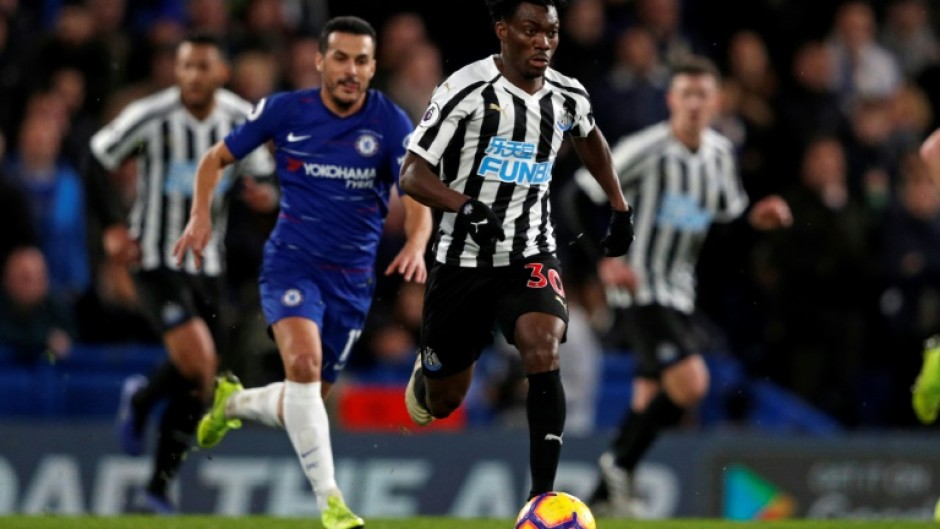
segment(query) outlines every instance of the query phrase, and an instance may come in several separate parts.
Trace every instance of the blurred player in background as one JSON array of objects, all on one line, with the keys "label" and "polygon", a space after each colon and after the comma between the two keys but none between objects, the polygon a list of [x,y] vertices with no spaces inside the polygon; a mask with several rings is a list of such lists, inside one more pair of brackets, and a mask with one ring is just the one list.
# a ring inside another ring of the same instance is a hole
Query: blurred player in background
[{"label": "blurred player in background", "polygon": [[[277,175],[282,189],[281,214],[266,245],[260,281],[263,310],[278,345],[288,380],[245,391],[234,376],[219,377],[212,410],[200,422],[197,439],[202,447],[215,446],[230,429],[240,427],[240,419],[251,419],[273,427],[284,427],[316,496],[325,529],[352,529],[365,523],[347,507],[335,480],[328,417],[323,403],[363,328],[375,285],[373,268],[392,187],[396,184],[412,124],[403,111],[380,92],[367,89],[375,71],[375,31],[366,21],[356,17],[337,17],[323,27],[317,64],[323,78],[323,88],[276,94],[258,103],[248,121],[211,148],[200,163],[190,221],[174,252],[181,262],[191,249],[197,264],[205,264],[212,230],[210,207],[221,170],[271,140],[276,148]],[[430,211],[409,197],[403,197],[407,242],[384,273],[401,273],[407,281],[425,282],[424,252],[431,229]]]},{"label": "blurred player in background", "polygon": [[[636,242],[625,259],[602,259],[598,265],[598,275],[607,288],[609,305],[620,310],[622,337],[638,354],[630,409],[621,424],[611,450],[600,458],[602,478],[590,502],[601,513],[623,516],[637,515],[637,504],[631,496],[632,472],[661,430],[678,423],[685,411],[697,405],[708,391],[709,375],[689,319],[695,308],[695,264],[712,221],[728,222],[743,214],[749,201],[740,183],[731,142],[709,128],[718,107],[720,77],[718,71],[706,58],[690,57],[675,66],[667,93],[670,119],[622,139],[613,149],[613,160],[624,194],[636,209]],[[791,224],[790,208],[779,196],[770,196],[754,204],[747,219],[758,230],[771,230]],[[574,179],[589,197],[600,204],[605,194],[583,168]]]},{"label": "blurred player in background", "polygon": [[[200,271],[193,258],[181,263],[173,259],[173,245],[187,223],[192,199],[193,181],[200,156],[214,143],[247,118],[252,105],[222,87],[229,73],[219,42],[209,36],[192,36],[179,45],[176,56],[176,85],[133,103],[91,139],[93,161],[92,175],[99,188],[98,201],[104,227],[104,245],[108,257],[130,265],[142,311],[160,333],[170,358],[147,379],[140,375],[126,380],[122,393],[118,425],[122,449],[131,456],[144,452],[145,428],[150,412],[160,400],[169,399],[159,426],[153,473],[137,508],[166,515],[176,511],[167,494],[168,483],[175,477],[190,446],[190,438],[210,396],[217,367],[216,345],[221,333],[219,307],[225,261],[222,245],[225,230],[226,202],[220,199],[211,213],[216,219],[216,229],[205,248],[205,264]],[[274,162],[264,149],[259,149],[226,175],[219,194],[231,189],[234,174],[244,175],[244,200],[254,209],[272,211],[277,205],[275,188],[252,177],[268,177],[274,170]],[[130,157],[136,158],[138,183],[135,201],[126,220],[109,182],[111,173]]]},{"label": "blurred player in background", "polygon": [[557,7],[565,3],[553,0],[487,0],[501,52],[460,68],[438,87],[410,142],[402,174],[402,187],[405,192],[443,214],[425,301],[419,352],[405,398],[410,417],[420,426],[449,415],[461,404],[470,386],[475,363],[484,347],[492,342],[494,322],[521,353],[528,379],[527,410],[530,443],[531,497],[552,490],[561,449],[566,413],[563,387],[559,374],[558,346],[565,336],[568,314],[549,203],[549,191],[554,161],[566,135],[599,184],[613,211],[605,245],[609,256],[625,254],[633,239],[631,213],[616,180],[606,139],[595,125],[589,98],[581,83],[548,67],[560,39]]}]

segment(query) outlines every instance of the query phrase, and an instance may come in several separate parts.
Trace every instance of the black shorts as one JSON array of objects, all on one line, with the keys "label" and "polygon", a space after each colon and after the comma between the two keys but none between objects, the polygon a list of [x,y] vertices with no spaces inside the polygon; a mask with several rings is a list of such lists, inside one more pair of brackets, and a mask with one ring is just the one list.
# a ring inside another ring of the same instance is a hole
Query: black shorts
[{"label": "black shorts", "polygon": [[699,354],[702,341],[699,337],[699,332],[693,324],[691,315],[672,308],[656,305],[632,306],[623,311],[623,326],[629,337],[637,359],[636,376],[643,378],[658,380],[663,370],[692,355]]},{"label": "black shorts", "polygon": [[162,268],[146,271],[136,271],[133,275],[135,286],[140,302],[141,311],[157,332],[161,335],[187,322],[196,316],[206,321],[214,339],[219,343],[222,329],[220,307],[222,288],[222,279],[218,277],[202,276]]},{"label": "black shorts", "polygon": [[430,273],[425,297],[420,347],[425,374],[430,378],[442,378],[465,370],[475,362],[484,348],[493,342],[495,322],[510,344],[514,343],[515,321],[523,314],[534,312],[548,313],[557,316],[567,324],[568,318],[567,305],[560,273],[560,264],[555,257],[542,255],[529,258],[504,267],[482,268],[468,268],[436,263]]}]

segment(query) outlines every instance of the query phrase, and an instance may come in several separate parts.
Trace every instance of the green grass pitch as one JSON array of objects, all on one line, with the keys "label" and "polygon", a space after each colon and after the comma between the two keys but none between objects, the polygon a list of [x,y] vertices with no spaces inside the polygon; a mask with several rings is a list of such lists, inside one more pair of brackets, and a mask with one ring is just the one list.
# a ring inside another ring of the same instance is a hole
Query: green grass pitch
[{"label": "green grass pitch", "polygon": [[[257,516],[234,518],[199,516],[183,516],[171,518],[160,518],[133,516],[108,517],[27,516],[0,516],[0,528],[7,529],[321,529],[318,520],[289,518],[277,518]],[[598,521],[598,529],[908,529],[925,529],[934,525],[929,521],[882,521],[812,520],[765,522],[740,522],[692,519],[660,521],[609,520],[602,519]],[[511,529],[513,525],[511,520],[437,518],[433,517],[394,519],[366,519],[366,529]]]}]

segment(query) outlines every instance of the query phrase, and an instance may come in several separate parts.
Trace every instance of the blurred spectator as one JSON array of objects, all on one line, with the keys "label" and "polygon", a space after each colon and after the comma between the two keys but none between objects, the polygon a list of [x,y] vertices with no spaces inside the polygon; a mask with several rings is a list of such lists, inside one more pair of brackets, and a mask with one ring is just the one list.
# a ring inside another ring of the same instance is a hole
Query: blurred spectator
[{"label": "blurred spectator", "polygon": [[899,62],[904,74],[910,77],[915,77],[929,65],[940,60],[940,42],[930,26],[929,7],[925,0],[895,0],[888,6],[885,26],[880,39],[885,47],[894,54],[895,59]]},{"label": "blurred spectator", "polygon": [[832,59],[820,42],[811,41],[801,46],[794,56],[791,69],[791,82],[782,91],[775,106],[779,108],[777,125],[778,129],[777,140],[774,150],[766,153],[776,161],[770,165],[777,168],[776,177],[783,186],[796,183],[800,168],[800,160],[809,140],[820,135],[834,135],[843,130],[845,119],[839,108],[839,98],[830,83],[834,70]]},{"label": "blurred spectator", "polygon": [[68,309],[61,302],[49,289],[49,283],[43,254],[34,247],[26,247],[14,251],[7,260],[3,269],[3,289],[0,293],[0,343],[13,348],[16,361],[25,364],[32,364],[45,357],[52,361],[66,357],[71,349],[73,331]]},{"label": "blurred spectator", "polygon": [[940,330],[940,194],[925,165],[915,151],[910,151],[902,160],[899,193],[886,214],[882,236],[882,253],[887,283],[880,300],[880,309],[887,327],[890,349],[880,356],[877,368],[882,372],[892,374],[888,381],[894,381],[892,409],[895,419],[909,415],[910,399],[906,384],[916,374],[920,361],[923,340]]},{"label": "blurred spectator", "polygon": [[129,35],[122,26],[126,12],[126,0],[86,0],[85,4],[89,12],[96,37],[110,51],[110,82],[109,91],[116,89],[125,81],[127,64],[131,51],[131,40]]},{"label": "blurred spectator", "polygon": [[249,102],[254,103],[271,94],[275,91],[279,75],[276,58],[272,53],[258,51],[248,51],[240,54],[235,58],[232,72],[231,89]]},{"label": "blurred spectator", "polygon": [[386,90],[392,76],[402,68],[410,51],[427,41],[426,31],[424,22],[420,15],[410,12],[402,12],[394,15],[387,20],[379,33],[377,72],[372,84],[375,89]]},{"label": "blurred spectator", "polygon": [[869,4],[856,0],[851,0],[841,5],[837,11],[832,34],[826,44],[833,64],[831,83],[845,106],[857,98],[876,98],[889,96],[898,88],[901,78],[899,66],[893,55],[875,41],[876,25],[874,13]]},{"label": "blurred spectator", "polygon": [[387,93],[397,104],[403,108],[414,123],[420,122],[423,115],[427,108],[431,95],[436,87],[443,79],[443,75],[440,52],[437,47],[429,43],[420,43],[411,48],[398,69],[392,75],[388,83]]},{"label": "blurred spectator", "polygon": [[639,25],[648,31],[653,36],[661,60],[670,65],[695,52],[691,37],[681,29],[681,6],[679,0],[637,0],[637,16]]},{"label": "blurred spectator", "polygon": [[591,92],[594,106],[605,110],[595,113],[597,124],[611,143],[621,137],[663,120],[667,117],[666,90],[669,78],[668,68],[661,63],[655,51],[655,45],[649,33],[641,28],[632,28],[626,30],[617,37],[614,64],[604,78]]},{"label": "blurred spectator", "polygon": [[[0,98],[7,102],[23,100],[25,94],[28,71],[23,59],[25,51],[15,40],[13,33],[15,29],[14,22],[7,13],[0,11]],[[14,137],[15,124],[19,110],[12,104],[0,105],[0,129],[6,137]]]},{"label": "blurred spectator", "polygon": [[561,40],[565,45],[559,46],[553,59],[554,67],[568,75],[577,78],[591,93],[594,86],[603,76],[611,61],[610,45],[605,40],[606,15],[603,0],[576,0],[562,13]]},{"label": "blurred spectator", "polygon": [[321,76],[316,66],[317,55],[319,51],[319,38],[312,36],[300,36],[292,41],[288,49],[284,71],[284,77],[281,83],[281,88],[285,90],[292,90],[313,88],[321,85]]},{"label": "blurred spectator", "polygon": [[925,93],[917,86],[911,83],[905,83],[892,99],[889,104],[893,130],[892,144],[902,146],[904,152],[919,144],[921,139],[925,137],[930,130],[930,125],[934,117],[934,112]]},{"label": "blurred spectator", "polygon": [[112,61],[117,60],[97,33],[91,13],[86,7],[79,5],[67,5],[61,8],[56,24],[55,32],[40,45],[35,60],[35,74],[40,81],[51,78],[52,73],[63,68],[70,68],[81,72],[85,80],[85,110],[95,114],[101,109],[112,85]]},{"label": "blurred spectator", "polygon": [[50,92],[63,103],[67,114],[67,126],[61,149],[62,155],[73,167],[83,167],[86,161],[87,151],[87,145],[96,128],[96,121],[94,116],[85,110],[86,88],[86,80],[81,71],[73,68],[63,68],[52,72],[50,82]]},{"label": "blurred spectator", "polygon": [[283,12],[283,17],[294,33],[301,33],[318,34],[329,18],[328,0],[280,0],[281,7]]},{"label": "blurred spectator", "polygon": [[[773,135],[778,117],[773,104],[777,89],[776,75],[764,42],[760,35],[752,31],[742,31],[732,36],[728,51],[728,66],[729,74],[724,81],[723,90],[727,112],[738,118],[743,126],[743,137],[738,149],[739,157],[738,162],[743,182],[751,196],[763,196],[777,190],[778,183],[768,178],[767,169],[769,165],[766,154],[773,146],[775,139]],[[735,133],[723,130],[729,138],[735,141]]]},{"label": "blurred spectator", "polygon": [[71,166],[60,162],[61,129],[54,121],[42,116],[29,116],[22,125],[17,150],[7,160],[7,170],[12,180],[26,194],[41,248],[48,264],[51,291],[59,299],[73,301],[86,290],[90,283],[89,257],[87,252],[85,197],[83,183],[76,170]]},{"label": "blurred spectator", "polygon": [[858,99],[851,107],[849,119],[849,128],[843,141],[847,163],[848,185],[850,192],[867,206],[872,213],[881,213],[887,205],[891,190],[891,180],[893,169],[897,161],[898,154],[893,152],[889,143],[893,129],[888,99]]},{"label": "blurred spectator", "polygon": [[238,54],[251,50],[262,50],[280,55],[286,47],[286,40],[289,32],[281,0],[249,0],[245,11],[243,15],[244,27],[233,51]]},{"label": "blurred spectator", "polygon": [[[0,268],[1,270],[11,252],[18,248],[37,245],[31,214],[26,197],[18,187],[12,184],[9,178],[5,175],[0,175],[0,221],[4,228],[0,232]],[[0,138],[0,151],[4,150],[2,138]]]},{"label": "blurred spectator", "polygon": [[866,308],[871,305],[872,261],[869,251],[869,227],[864,208],[848,193],[845,155],[842,146],[835,138],[823,137],[810,142],[803,157],[800,184],[785,195],[792,210],[794,222],[790,229],[777,232],[759,255],[758,273],[771,297],[772,313],[766,339],[772,355],[769,372],[787,387],[847,425],[856,424],[855,406],[859,402],[856,384],[866,340]]},{"label": "blurred spectator", "polygon": [[203,33],[212,35],[224,41],[229,37],[231,32],[229,31],[230,21],[228,7],[224,0],[188,0],[188,26],[191,32],[196,33]]}]

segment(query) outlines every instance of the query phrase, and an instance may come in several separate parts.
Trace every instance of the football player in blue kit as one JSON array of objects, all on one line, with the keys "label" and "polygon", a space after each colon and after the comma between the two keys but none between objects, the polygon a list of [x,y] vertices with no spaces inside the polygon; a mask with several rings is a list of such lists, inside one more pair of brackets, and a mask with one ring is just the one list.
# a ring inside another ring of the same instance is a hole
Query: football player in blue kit
[{"label": "football player in blue kit", "polygon": [[[212,233],[208,211],[222,169],[269,141],[273,141],[281,194],[279,219],[265,247],[260,283],[263,310],[283,360],[287,381],[245,390],[233,375],[218,377],[213,405],[198,426],[197,437],[200,447],[214,447],[229,429],[241,426],[240,419],[251,419],[271,426],[285,428],[318,501],[325,529],[351,529],[364,524],[346,505],[335,480],[327,414],[323,402],[362,329],[374,290],[374,264],[392,187],[396,184],[412,125],[406,114],[383,94],[367,88],[375,72],[375,30],[365,21],[355,17],[335,17],[323,29],[317,63],[323,79],[322,88],[275,94],[257,104],[249,119],[204,154],[197,172],[191,218],[173,253],[181,260],[190,249],[198,260]],[[423,282],[426,277],[424,254],[431,229],[430,211],[408,196],[402,196],[407,242],[384,273],[401,273],[405,280]]]}]

